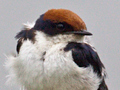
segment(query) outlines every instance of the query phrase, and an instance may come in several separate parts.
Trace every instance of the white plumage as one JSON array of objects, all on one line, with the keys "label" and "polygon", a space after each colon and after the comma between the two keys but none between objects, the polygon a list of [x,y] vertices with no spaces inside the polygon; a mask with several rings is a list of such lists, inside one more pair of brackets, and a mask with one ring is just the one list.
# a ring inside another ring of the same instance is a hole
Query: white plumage
[{"label": "white plumage", "polygon": [[[80,29],[81,29],[70,34],[63,34],[64,29],[64,27],[63,29],[64,24],[58,23],[58,27],[56,26],[55,28],[56,23],[52,23],[48,22],[49,21],[44,22],[43,17],[43,15],[36,21],[36,25],[35,23],[31,24],[30,23],[24,24],[24,31],[22,31],[18,34],[17,38],[19,39],[17,47],[17,52],[19,53],[15,55],[11,55],[7,57],[6,66],[8,68],[9,72],[8,78],[8,82],[11,83],[13,82],[20,85],[26,90],[98,90],[98,87],[99,88],[103,88],[104,87],[100,87],[101,83],[105,84],[104,81],[105,70],[97,55],[96,51],[90,43],[87,36],[84,35],[90,35],[92,34],[83,30],[82,31],[82,28],[86,29],[86,27],[82,20],[76,16],[79,20],[75,19],[77,18],[72,18],[78,22],[82,24],[80,24],[75,25],[84,25],[82,26],[76,27]],[[70,46],[69,48],[71,48],[69,50],[65,50],[70,41],[76,44]],[[68,24],[65,24],[68,31],[72,30]],[[71,11],[70,11],[65,10],[71,14],[69,16],[73,14],[74,15]],[[54,30],[58,30],[59,32],[53,32],[52,29]],[[99,89],[100,90],[107,90],[107,88],[105,85],[105,89]],[[79,56],[77,56],[76,52],[80,52]],[[77,62],[78,59],[79,61],[79,57],[81,60],[81,62]],[[88,61],[83,61],[88,58]],[[60,9],[60,11],[64,11],[63,9]],[[45,31],[49,29],[52,31]],[[92,62],[91,59],[95,59]],[[85,49],[87,48],[91,50],[89,50]],[[48,25],[53,25],[54,26],[50,26]],[[75,58],[74,56],[73,54],[75,54]],[[80,55],[82,55],[82,57],[81,58]],[[82,45],[84,46],[79,46]],[[90,52],[85,52],[88,51]]]},{"label": "white plumage", "polygon": [[[28,90],[71,90],[95,90],[99,87],[94,87],[97,86],[98,86],[100,82],[101,81],[93,71],[91,66],[90,66],[87,68],[79,68],[73,61],[73,59],[71,55],[71,51],[67,52],[64,52],[63,49],[66,46],[67,42],[63,40],[60,40],[64,37],[58,37],[60,38],[59,40],[63,41],[61,44],[60,41],[54,41],[58,39],[49,39],[49,37],[45,35],[41,32],[37,32],[36,35],[36,40],[39,40],[34,44],[29,40],[24,41],[24,42],[21,48],[19,55],[14,56],[10,56],[8,57],[8,61],[6,62],[6,66],[10,69],[10,73],[9,78],[10,82],[13,81],[17,81],[15,82],[21,84],[21,86],[24,86],[28,88]],[[73,37],[70,35],[71,38],[67,38],[70,36],[68,35],[66,39],[70,41],[74,36]],[[43,57],[42,57],[41,57],[45,51],[46,51],[46,55]],[[44,57],[45,61],[43,61],[43,59]],[[72,87],[75,86],[77,87]],[[88,82],[88,86],[87,84]]]}]

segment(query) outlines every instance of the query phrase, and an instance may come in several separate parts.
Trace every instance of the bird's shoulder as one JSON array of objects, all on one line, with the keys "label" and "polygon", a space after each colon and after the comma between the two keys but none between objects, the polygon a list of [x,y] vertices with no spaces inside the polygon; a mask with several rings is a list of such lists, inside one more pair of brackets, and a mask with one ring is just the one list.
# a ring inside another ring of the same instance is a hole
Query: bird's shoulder
[{"label": "bird's shoulder", "polygon": [[15,36],[16,40],[17,38],[18,40],[16,49],[17,51],[18,54],[20,50],[21,45],[22,47],[23,42],[27,40],[28,39],[32,41],[34,44],[35,40],[35,30],[29,29],[31,30],[24,29],[26,30],[22,30]]},{"label": "bird's shoulder", "polygon": [[97,53],[94,49],[93,47],[86,43],[81,43],[71,42],[69,43],[68,43],[66,47],[63,49],[66,51],[72,50],[72,56],[75,63],[80,67],[85,67],[92,66],[93,68],[93,70],[96,74],[97,72],[98,77],[101,78],[102,78],[101,84],[99,86],[98,90],[108,90],[107,86],[104,80],[105,76],[105,74],[104,70],[105,70],[104,66],[99,57]]},{"label": "bird's shoulder", "polygon": [[75,63],[80,67],[87,67],[91,65],[92,66],[95,73],[97,73],[101,78],[102,74],[102,70],[104,67],[104,66],[101,61],[97,53],[93,48],[91,48],[93,47],[88,44],[84,43],[83,43],[72,42],[68,43],[64,49],[66,51],[72,50],[72,56],[74,60]]}]

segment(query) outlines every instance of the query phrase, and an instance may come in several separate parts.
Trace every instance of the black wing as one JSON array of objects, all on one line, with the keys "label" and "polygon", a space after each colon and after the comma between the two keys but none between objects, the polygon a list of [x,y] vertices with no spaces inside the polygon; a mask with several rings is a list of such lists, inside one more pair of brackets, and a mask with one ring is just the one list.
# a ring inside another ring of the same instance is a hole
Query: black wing
[{"label": "black wing", "polygon": [[104,80],[103,78],[103,80],[99,86],[98,90],[108,90],[108,88]]},{"label": "black wing", "polygon": [[18,54],[20,50],[20,48],[22,45],[23,41],[27,40],[28,39],[32,41],[34,44],[35,40],[35,37],[34,39],[35,33],[34,34],[35,30],[31,30],[33,29],[29,30],[23,30],[18,33],[15,38],[18,39],[19,39],[17,43],[17,47],[16,48]]},{"label": "black wing", "polygon": [[[104,67],[104,66],[100,60],[100,59],[96,51],[94,51],[92,47],[90,45],[83,43],[69,42],[71,43],[67,43],[69,44],[63,49],[66,51],[72,50],[72,55],[75,63],[80,67],[88,67],[89,65],[93,66],[94,72],[98,74],[99,77],[103,77],[104,78],[102,75],[102,70]],[[98,90],[104,90],[108,90],[106,85],[104,81],[105,80],[103,80],[100,85]],[[104,86],[104,89],[103,88]]]}]

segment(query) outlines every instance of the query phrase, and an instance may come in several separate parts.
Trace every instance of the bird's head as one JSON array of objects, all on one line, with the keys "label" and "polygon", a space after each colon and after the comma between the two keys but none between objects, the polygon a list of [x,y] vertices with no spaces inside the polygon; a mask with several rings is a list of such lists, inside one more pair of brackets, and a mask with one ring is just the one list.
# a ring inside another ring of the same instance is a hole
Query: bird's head
[{"label": "bird's head", "polygon": [[37,30],[40,30],[47,34],[52,36],[60,34],[70,34],[85,35],[92,35],[91,33],[87,32],[85,23],[84,22],[78,15],[69,10],[63,9],[52,9],[50,10],[49,10],[45,13],[42,15],[41,16],[36,22],[35,26],[33,28]]},{"label": "bird's head", "polygon": [[54,42],[58,41],[59,38],[59,42],[64,41],[66,42],[71,41],[81,41],[85,38],[82,38],[86,35],[93,35],[89,32],[88,32],[85,24],[83,20],[76,14],[69,10],[63,9],[52,9],[50,10],[49,10],[40,16],[41,17],[37,19],[34,26],[33,26],[32,30],[36,30],[35,31],[37,30],[39,33],[39,31],[46,35],[47,37],[51,38],[52,41],[54,38]]}]

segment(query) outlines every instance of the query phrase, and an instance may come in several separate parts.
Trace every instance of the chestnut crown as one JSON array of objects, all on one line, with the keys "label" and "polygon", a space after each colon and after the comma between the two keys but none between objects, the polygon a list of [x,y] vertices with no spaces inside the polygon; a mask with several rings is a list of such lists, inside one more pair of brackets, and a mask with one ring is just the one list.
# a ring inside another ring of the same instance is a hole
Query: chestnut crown
[{"label": "chestnut crown", "polygon": [[91,33],[87,32],[87,29],[85,24],[83,20],[76,14],[69,10],[63,9],[52,9],[50,10],[49,10],[40,16],[40,18],[38,18],[33,29],[42,31],[47,34],[50,35],[54,35],[66,33],[69,34],[71,33],[83,35],[92,35]]}]

